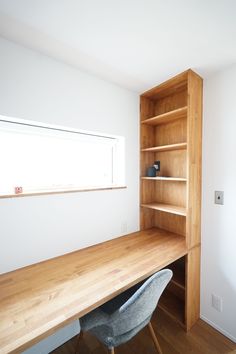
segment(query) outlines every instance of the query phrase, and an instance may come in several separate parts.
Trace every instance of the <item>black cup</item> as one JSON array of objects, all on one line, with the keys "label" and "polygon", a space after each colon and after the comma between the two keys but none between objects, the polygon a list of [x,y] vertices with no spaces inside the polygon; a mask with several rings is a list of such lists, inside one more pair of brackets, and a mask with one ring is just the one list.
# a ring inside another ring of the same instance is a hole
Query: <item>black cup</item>
[{"label": "black cup", "polygon": [[156,177],[156,169],[153,165],[151,168],[150,166],[147,170],[147,176],[150,177]]}]

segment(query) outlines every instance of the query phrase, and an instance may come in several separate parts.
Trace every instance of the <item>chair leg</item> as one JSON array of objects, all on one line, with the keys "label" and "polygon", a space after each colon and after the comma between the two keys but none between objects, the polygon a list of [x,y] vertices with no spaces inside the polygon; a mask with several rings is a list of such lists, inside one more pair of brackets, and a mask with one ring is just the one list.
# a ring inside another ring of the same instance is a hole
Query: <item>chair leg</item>
[{"label": "chair leg", "polygon": [[75,354],[78,354],[79,353],[79,349],[80,339],[84,338],[83,337],[83,332],[81,331],[78,335],[78,337],[75,350]]},{"label": "chair leg", "polygon": [[151,322],[148,323],[148,328],[150,332],[152,338],[157,351],[159,354],[163,354],[160,346],[155,333],[153,328]]}]

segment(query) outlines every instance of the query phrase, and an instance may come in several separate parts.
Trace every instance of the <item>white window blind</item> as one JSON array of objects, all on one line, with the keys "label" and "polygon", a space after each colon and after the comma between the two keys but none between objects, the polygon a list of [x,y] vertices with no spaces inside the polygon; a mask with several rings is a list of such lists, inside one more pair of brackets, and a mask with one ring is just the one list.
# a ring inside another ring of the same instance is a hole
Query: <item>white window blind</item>
[{"label": "white window blind", "polygon": [[28,193],[59,190],[99,188],[120,186],[124,186],[124,138],[111,136],[72,129],[58,126],[47,125],[19,119],[11,119],[0,116],[0,145],[1,163],[0,186],[0,195],[11,195],[15,193],[17,188],[21,188],[23,193]]}]

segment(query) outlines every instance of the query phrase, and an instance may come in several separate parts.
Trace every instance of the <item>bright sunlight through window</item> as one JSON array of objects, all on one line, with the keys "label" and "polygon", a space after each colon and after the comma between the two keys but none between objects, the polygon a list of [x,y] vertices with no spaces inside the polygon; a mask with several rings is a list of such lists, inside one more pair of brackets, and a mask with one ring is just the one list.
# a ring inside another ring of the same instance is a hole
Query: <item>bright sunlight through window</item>
[{"label": "bright sunlight through window", "polygon": [[46,125],[42,123],[34,122],[18,119],[10,119],[6,117],[0,116],[0,143],[1,159],[0,192],[0,196],[10,196],[18,194],[26,194],[62,191],[110,188],[116,188],[124,186],[124,138],[106,135],[84,131],[80,131],[58,126]]}]

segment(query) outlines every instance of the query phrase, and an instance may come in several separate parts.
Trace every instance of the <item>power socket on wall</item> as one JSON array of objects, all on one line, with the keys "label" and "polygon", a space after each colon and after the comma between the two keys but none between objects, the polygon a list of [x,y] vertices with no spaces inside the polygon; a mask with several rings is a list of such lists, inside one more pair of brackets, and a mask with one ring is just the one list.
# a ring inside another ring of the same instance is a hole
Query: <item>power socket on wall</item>
[{"label": "power socket on wall", "polygon": [[222,312],[222,298],[221,298],[218,296],[214,294],[212,294],[212,307],[218,311],[218,312]]},{"label": "power socket on wall", "polygon": [[224,203],[224,191],[215,191],[215,199],[214,197],[215,201],[215,204],[218,204],[223,205]]}]

